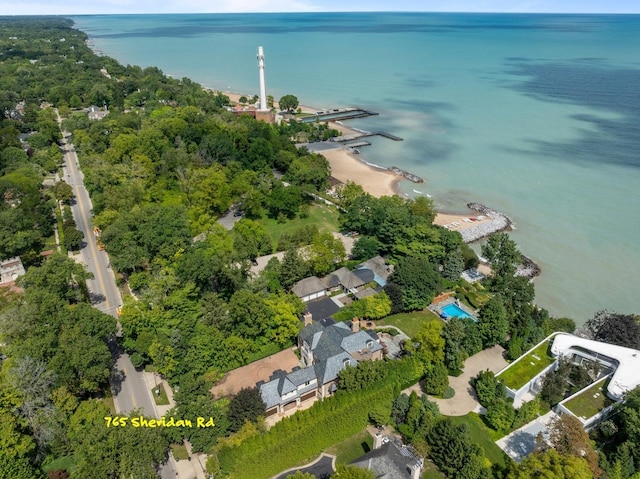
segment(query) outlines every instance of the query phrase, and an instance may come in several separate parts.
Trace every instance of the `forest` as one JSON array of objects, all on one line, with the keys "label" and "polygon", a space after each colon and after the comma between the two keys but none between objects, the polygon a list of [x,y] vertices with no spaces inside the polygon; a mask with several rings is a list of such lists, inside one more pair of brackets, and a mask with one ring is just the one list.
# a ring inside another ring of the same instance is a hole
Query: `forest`
[{"label": "forest", "polygon": [[[21,292],[0,288],[0,444],[0,478],[152,478],[166,457],[168,445],[188,440],[194,451],[208,453],[207,470],[217,477],[266,477],[303,461],[370,424],[395,426],[401,435],[434,461],[443,477],[521,478],[533,471],[563,471],[554,477],[636,478],[640,470],[639,401],[636,390],[608,422],[589,436],[579,435],[584,458],[567,446],[567,434],[578,434],[574,424],[558,424],[554,447],[542,449],[521,464],[494,465],[466,428],[443,417],[426,396],[402,396],[401,389],[422,379],[426,393],[440,397],[447,393],[448,375],[460,372],[467,357],[496,344],[504,346],[508,359],[515,359],[553,331],[576,329],[571,318],[555,318],[534,303],[534,284],[515,273],[521,253],[506,233],[495,234],[481,247],[494,272],[482,286],[471,286],[459,278],[462,271],[479,263],[476,255],[458,234],[434,225],[435,207],[429,198],[373,197],[351,182],[328,195],[330,166],[324,157],[295,146],[294,139],[334,136],[328,125],[291,122],[272,125],[226,111],[230,99],[222,93],[209,91],[187,78],[171,79],[158,69],[121,64],[111,58],[94,54],[69,19],[44,18],[0,18],[0,260],[20,256],[28,272],[16,282]],[[448,291],[478,312],[478,321],[458,319],[426,323],[405,347],[406,359],[362,364],[341,373],[338,394],[266,431],[263,407],[254,390],[214,401],[209,389],[229,371],[294,345],[302,324],[300,317],[306,305],[289,291],[296,282],[311,275],[322,276],[342,266],[351,267],[379,254],[395,267],[384,291],[346,307],[340,314],[373,319],[425,309],[436,295]],[[83,244],[68,209],[73,199],[59,172],[63,160],[57,114],[75,147],[93,205],[93,218],[125,299],[119,317],[123,336],[116,338],[116,319],[93,308],[86,283],[91,274],[66,255]],[[175,390],[175,417],[212,417],[216,428],[106,428],[104,417],[115,414],[109,382],[113,347],[128,351],[135,366],[159,372]],[[554,395],[518,411],[498,391],[505,387],[490,374],[474,381],[487,412],[486,431],[510,432],[551,406]],[[637,348],[640,344],[637,317],[602,311],[588,323],[593,338]],[[257,257],[281,251],[282,259],[272,258],[257,275],[250,271]],[[335,232],[359,233],[350,257]],[[260,472],[239,467],[247,456],[265,467]],[[444,436],[457,445],[458,456],[438,446]],[[90,106],[109,111],[101,120],[89,120]],[[238,213],[230,230],[217,220]],[[330,436],[321,427],[328,422],[335,425]],[[318,202],[316,198],[330,198],[334,207]],[[356,404],[375,404],[370,410],[352,407]]]}]

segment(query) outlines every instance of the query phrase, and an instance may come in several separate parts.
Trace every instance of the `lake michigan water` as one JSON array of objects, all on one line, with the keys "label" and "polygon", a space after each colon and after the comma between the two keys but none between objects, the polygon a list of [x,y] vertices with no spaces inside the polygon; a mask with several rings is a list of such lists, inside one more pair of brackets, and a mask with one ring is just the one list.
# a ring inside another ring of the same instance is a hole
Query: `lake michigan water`
[{"label": "lake michigan water", "polygon": [[176,78],[188,77],[207,87],[253,94],[258,92],[257,45],[265,46],[268,93],[276,98],[293,93],[304,104],[320,108],[359,106],[378,111],[381,115],[348,123],[367,130],[380,129],[404,138],[401,143],[377,137],[361,152],[366,161],[385,166],[398,166],[426,178],[426,184],[403,183],[401,187],[407,195],[430,194],[440,209],[465,212],[465,202],[477,201],[510,215],[518,229],[511,234],[521,250],[541,265],[543,273],[536,281],[536,302],[555,315],[572,317],[579,325],[600,309],[640,313],[640,16],[371,13],[316,13],[312,14],[236,14],[84,16],[73,17],[78,28],[89,34],[91,46],[125,64],[156,66]]}]

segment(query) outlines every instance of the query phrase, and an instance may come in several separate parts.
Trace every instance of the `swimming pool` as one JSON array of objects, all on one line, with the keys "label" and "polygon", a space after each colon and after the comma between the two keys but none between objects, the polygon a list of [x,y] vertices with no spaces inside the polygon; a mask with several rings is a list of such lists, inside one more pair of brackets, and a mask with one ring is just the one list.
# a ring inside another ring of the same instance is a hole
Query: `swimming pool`
[{"label": "swimming pool", "polygon": [[466,312],[455,304],[452,303],[442,308],[442,312],[441,315],[445,318],[452,317],[456,316],[462,318],[470,318],[477,322],[477,319]]}]

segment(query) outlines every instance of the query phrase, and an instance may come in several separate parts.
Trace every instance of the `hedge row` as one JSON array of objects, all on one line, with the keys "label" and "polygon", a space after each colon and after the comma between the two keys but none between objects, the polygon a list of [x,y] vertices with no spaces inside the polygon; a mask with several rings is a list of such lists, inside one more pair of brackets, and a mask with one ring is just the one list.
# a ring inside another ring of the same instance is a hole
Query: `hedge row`
[{"label": "hedge row", "polygon": [[366,389],[349,393],[339,393],[334,396],[318,402],[311,408],[297,413],[279,422],[267,432],[247,439],[237,447],[222,447],[218,455],[222,472],[235,479],[265,479],[284,470],[302,463],[315,457],[328,447],[355,434],[368,424],[371,405],[390,405],[399,392],[401,387],[415,382],[420,379],[423,369],[418,362],[409,358],[404,360],[388,362],[389,371],[383,380],[376,382]]}]

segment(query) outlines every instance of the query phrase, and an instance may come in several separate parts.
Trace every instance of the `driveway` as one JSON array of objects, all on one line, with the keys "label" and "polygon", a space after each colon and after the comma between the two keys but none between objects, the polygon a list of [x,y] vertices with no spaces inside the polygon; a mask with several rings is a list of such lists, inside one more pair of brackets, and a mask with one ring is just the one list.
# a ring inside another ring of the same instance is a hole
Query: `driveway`
[{"label": "driveway", "polygon": [[300,361],[291,347],[280,352],[231,371],[225,375],[223,379],[211,388],[211,392],[214,397],[218,398],[235,395],[239,391],[244,388],[253,388],[258,382],[262,381],[267,382],[275,371],[280,370],[288,373],[292,371],[294,367],[298,365]]},{"label": "driveway", "polygon": [[322,453],[318,459],[306,466],[290,469],[275,477],[278,479],[285,479],[299,471],[313,475],[317,479],[328,479],[335,470],[334,464],[335,462],[335,456],[323,453]]},{"label": "driveway", "polygon": [[[501,370],[508,364],[503,357],[504,349],[500,346],[496,346],[482,351],[468,358],[465,363],[463,372],[460,376],[456,377],[449,376],[449,384],[455,391],[454,397],[449,399],[440,399],[429,396],[429,399],[437,403],[442,414],[448,416],[463,416],[479,408],[480,407],[470,382],[472,378],[478,375],[478,373],[487,369],[495,373]],[[402,391],[409,395],[414,391],[420,396],[423,392],[421,385],[418,383]]]},{"label": "driveway", "polygon": [[525,458],[535,449],[537,436],[541,433],[546,438],[549,423],[558,415],[552,411],[540,417],[508,435],[495,442],[507,455],[517,462],[521,462]]}]

